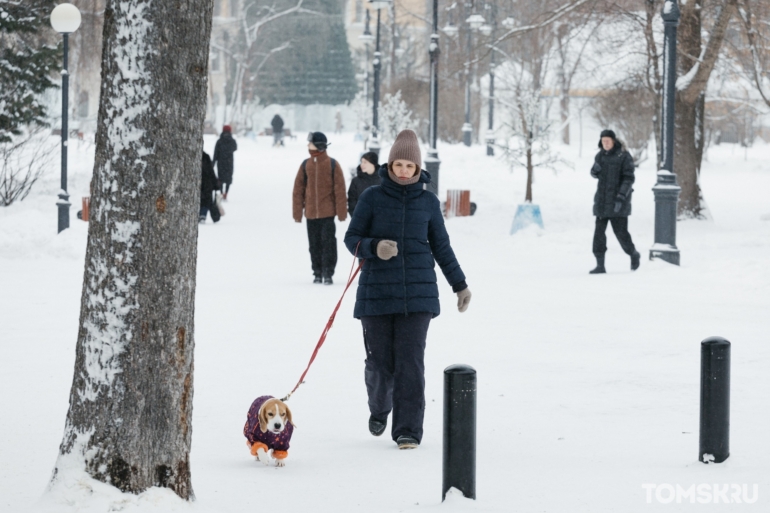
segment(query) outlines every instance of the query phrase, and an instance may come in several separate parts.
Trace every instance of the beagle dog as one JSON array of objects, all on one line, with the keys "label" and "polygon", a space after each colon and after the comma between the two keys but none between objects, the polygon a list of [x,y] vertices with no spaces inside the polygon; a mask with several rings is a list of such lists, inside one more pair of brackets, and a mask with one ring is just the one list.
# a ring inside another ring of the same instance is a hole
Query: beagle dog
[{"label": "beagle dog", "polygon": [[275,465],[281,467],[285,465],[285,460],[288,455],[289,444],[294,428],[291,411],[285,403],[271,396],[261,396],[253,402],[248,412],[244,432],[250,452],[256,459],[266,465],[270,463],[271,456],[275,461]]}]

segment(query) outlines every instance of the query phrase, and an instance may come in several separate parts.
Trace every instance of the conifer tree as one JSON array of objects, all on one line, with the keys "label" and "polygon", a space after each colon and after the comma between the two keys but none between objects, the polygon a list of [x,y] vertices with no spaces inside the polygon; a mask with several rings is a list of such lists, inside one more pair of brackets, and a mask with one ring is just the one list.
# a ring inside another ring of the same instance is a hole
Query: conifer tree
[{"label": "conifer tree", "polygon": [[22,1],[0,0],[0,143],[11,141],[13,136],[20,135],[23,127],[32,124],[44,126],[48,111],[42,99],[42,93],[57,86],[51,74],[59,70],[61,59],[61,48],[47,43],[51,34],[46,29],[50,14],[55,6],[54,0],[26,0]]}]

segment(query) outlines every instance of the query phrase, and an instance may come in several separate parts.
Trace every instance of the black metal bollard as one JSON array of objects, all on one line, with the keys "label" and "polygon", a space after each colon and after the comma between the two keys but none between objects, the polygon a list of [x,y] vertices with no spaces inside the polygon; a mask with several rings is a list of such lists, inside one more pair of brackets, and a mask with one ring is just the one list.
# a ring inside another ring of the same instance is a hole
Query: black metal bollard
[{"label": "black metal bollard", "polygon": [[476,396],[477,382],[475,369],[466,365],[458,364],[446,368],[444,372],[444,414],[443,437],[443,470],[442,501],[444,500],[449,489],[453,487],[461,491],[466,498],[476,499]]},{"label": "black metal bollard", "polygon": [[721,463],[729,457],[729,413],[730,399],[730,365],[731,343],[725,339],[720,337],[712,337],[701,341],[701,378],[699,460],[705,463]]}]

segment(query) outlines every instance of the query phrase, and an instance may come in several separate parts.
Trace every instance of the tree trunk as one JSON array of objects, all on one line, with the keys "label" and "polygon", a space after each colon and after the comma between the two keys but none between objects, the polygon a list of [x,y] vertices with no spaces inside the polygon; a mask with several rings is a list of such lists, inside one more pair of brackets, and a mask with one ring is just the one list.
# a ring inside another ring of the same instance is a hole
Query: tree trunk
[{"label": "tree trunk", "polygon": [[561,121],[563,126],[562,129],[562,142],[566,145],[570,145],[570,125],[569,121],[570,109],[570,103],[569,86],[561,88],[560,105]]},{"label": "tree trunk", "polygon": [[526,151],[527,171],[527,180],[525,202],[528,203],[532,203],[533,197],[532,193],[533,175],[533,167],[531,137]]},{"label": "tree trunk", "polygon": [[83,471],[97,480],[113,485],[124,492],[139,493],[153,486],[167,487],[184,499],[193,499],[189,460],[193,387],[194,312],[202,135],[206,106],[207,71],[212,13],[211,0],[191,0],[181,3],[140,0],[110,0],[106,6],[102,59],[102,77],[91,212],[74,375],[64,435],[52,481],[52,488]]},{"label": "tree trunk", "polygon": [[674,166],[679,184],[682,189],[679,200],[678,209],[679,217],[700,219],[708,217],[704,200],[699,184],[699,178],[704,146],[704,123],[705,91],[693,102],[689,102],[680,94],[676,94],[675,105],[675,131]]},{"label": "tree trunk", "polygon": [[682,189],[678,206],[679,217],[702,219],[708,217],[705,204],[699,185],[699,177],[704,145],[704,122],[705,95],[709,77],[713,70],[725,37],[729,21],[733,14],[737,0],[720,0],[713,25],[708,29],[709,37],[704,49],[702,41],[703,28],[702,24],[703,0],[694,0],[681,4],[681,17],[678,32],[678,50],[677,54],[679,74],[675,104],[675,137],[674,170]]}]

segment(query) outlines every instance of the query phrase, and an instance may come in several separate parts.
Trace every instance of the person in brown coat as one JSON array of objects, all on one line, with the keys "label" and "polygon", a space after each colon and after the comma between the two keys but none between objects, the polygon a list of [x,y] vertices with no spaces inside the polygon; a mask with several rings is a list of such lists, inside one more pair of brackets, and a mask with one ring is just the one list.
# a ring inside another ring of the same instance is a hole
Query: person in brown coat
[{"label": "person in brown coat", "polygon": [[337,254],[336,226],[334,220],[335,214],[341,222],[347,219],[347,202],[344,176],[340,164],[329,156],[326,151],[329,144],[325,135],[320,132],[313,132],[308,135],[308,146],[310,157],[303,162],[296,175],[293,192],[293,218],[297,223],[301,223],[303,215],[307,218],[307,227],[314,283],[333,284],[332,277],[336,268]]}]

